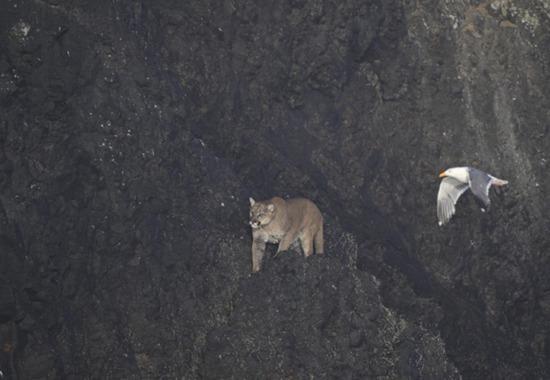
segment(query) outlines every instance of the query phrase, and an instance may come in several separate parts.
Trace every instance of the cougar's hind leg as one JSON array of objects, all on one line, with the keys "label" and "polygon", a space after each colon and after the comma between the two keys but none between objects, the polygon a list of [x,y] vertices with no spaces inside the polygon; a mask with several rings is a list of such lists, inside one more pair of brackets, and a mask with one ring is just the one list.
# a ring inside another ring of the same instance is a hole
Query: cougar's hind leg
[{"label": "cougar's hind leg", "polygon": [[313,238],[311,233],[304,233],[300,238],[300,243],[305,257],[309,257],[313,252]]},{"label": "cougar's hind leg", "polygon": [[314,241],[315,253],[320,255],[324,254],[324,243],[323,230],[323,226],[321,225],[314,237]]}]

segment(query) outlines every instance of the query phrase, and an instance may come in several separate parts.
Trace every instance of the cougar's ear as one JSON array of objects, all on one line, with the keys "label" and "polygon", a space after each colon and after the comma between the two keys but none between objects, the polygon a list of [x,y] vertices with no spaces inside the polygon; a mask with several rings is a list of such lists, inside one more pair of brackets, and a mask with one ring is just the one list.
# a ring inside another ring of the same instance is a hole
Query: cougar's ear
[{"label": "cougar's ear", "polygon": [[269,204],[268,206],[268,210],[271,212],[275,211],[274,210],[274,206],[273,204]]},{"label": "cougar's ear", "polygon": [[249,198],[250,206],[252,206],[257,202],[251,197]]}]

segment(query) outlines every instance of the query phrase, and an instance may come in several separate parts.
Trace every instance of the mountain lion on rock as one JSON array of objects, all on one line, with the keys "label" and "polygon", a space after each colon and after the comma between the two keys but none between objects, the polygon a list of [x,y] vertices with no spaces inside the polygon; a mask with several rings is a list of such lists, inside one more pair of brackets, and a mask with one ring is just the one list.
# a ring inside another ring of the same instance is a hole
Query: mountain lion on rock
[{"label": "mountain lion on rock", "polygon": [[277,253],[287,250],[298,239],[306,257],[311,255],[315,249],[316,254],[323,254],[323,218],[319,209],[312,201],[304,198],[297,198],[285,200],[279,197],[275,197],[264,201],[256,201],[250,197],[250,224],[252,228],[253,241],[252,246],[252,272],[259,272],[265,251],[266,243],[279,243]]}]

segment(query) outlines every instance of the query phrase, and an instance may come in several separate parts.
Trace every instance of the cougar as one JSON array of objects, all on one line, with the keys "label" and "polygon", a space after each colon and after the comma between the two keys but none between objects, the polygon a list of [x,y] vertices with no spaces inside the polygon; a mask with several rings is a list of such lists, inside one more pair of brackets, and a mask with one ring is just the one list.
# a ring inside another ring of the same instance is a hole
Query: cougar
[{"label": "cougar", "polygon": [[312,201],[304,198],[297,198],[285,200],[279,197],[275,197],[264,201],[256,201],[250,197],[250,219],[249,223],[252,228],[252,272],[258,272],[261,268],[261,264],[265,253],[266,243],[279,243],[277,253],[287,250],[298,239],[305,257],[312,255],[314,249],[317,254],[323,254],[323,218],[319,209]]}]

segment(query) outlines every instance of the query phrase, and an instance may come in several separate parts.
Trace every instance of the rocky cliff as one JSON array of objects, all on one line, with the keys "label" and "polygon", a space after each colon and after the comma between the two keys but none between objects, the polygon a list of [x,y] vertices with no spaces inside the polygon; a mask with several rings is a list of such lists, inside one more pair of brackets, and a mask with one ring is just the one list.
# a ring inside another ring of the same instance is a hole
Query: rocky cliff
[{"label": "rocky cliff", "polygon": [[[0,368],[7,378],[30,379],[236,378],[541,379],[550,377],[550,244],[547,194],[550,138],[550,2],[545,0],[440,1],[374,0],[256,2],[248,0],[203,1],[3,0],[0,4],[0,270]],[[250,231],[247,225],[249,195],[259,199],[274,196],[305,196],[317,202],[325,217],[326,256],[305,259],[293,250],[267,262],[261,274],[250,276]],[[434,209],[440,168],[473,165],[511,182],[507,189],[492,193],[492,209],[482,214],[470,193],[461,199],[451,224],[439,229]]]}]

